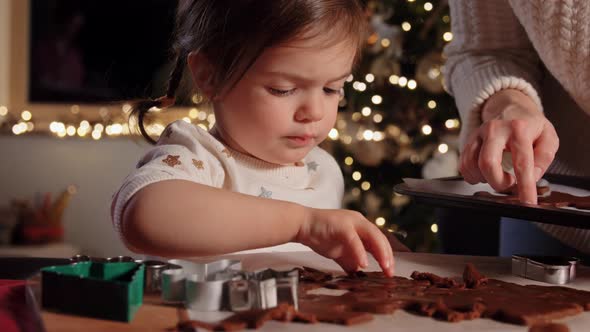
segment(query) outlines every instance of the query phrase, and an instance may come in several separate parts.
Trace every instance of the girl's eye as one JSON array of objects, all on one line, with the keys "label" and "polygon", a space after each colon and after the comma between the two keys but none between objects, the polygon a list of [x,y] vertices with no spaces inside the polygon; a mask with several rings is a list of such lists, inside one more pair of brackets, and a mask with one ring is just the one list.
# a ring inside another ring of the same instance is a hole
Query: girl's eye
[{"label": "girl's eye", "polygon": [[277,96],[287,96],[291,94],[296,90],[294,89],[285,90],[273,88],[269,87],[270,88],[267,88],[270,93]]},{"label": "girl's eye", "polygon": [[323,88],[323,89],[326,94],[333,95],[331,94],[341,95],[342,93],[342,89],[334,89],[326,87]]}]

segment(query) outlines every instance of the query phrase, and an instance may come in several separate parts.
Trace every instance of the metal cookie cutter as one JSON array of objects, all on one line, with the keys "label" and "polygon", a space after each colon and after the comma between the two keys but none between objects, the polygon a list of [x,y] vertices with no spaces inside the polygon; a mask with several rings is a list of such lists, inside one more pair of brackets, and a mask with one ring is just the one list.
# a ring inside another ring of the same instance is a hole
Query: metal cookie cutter
[{"label": "metal cookie cutter", "polygon": [[565,284],[574,280],[576,276],[576,267],[580,260],[576,257],[560,256],[547,256],[525,255],[512,255],[512,274],[523,277],[553,284]]},{"label": "metal cookie cutter", "polygon": [[148,294],[159,294],[162,290],[162,284],[163,276],[164,272],[172,270],[177,270],[181,269],[181,266],[161,261],[155,260],[148,260],[142,262],[145,266],[144,292]]},{"label": "metal cookie cutter", "polygon": [[94,257],[78,254],[70,258],[71,263],[85,262],[87,261],[103,263],[130,262],[135,262],[139,264],[144,264],[145,268],[144,279],[144,292],[147,294],[156,294],[161,291],[162,273],[167,270],[180,269],[180,266],[157,260],[137,260],[129,256],[117,256],[105,258],[101,257]]},{"label": "metal cookie cutter", "polygon": [[277,271],[268,269],[252,272],[241,271],[241,261],[223,259],[207,263],[197,263],[181,260],[170,260],[169,263],[181,266],[182,270],[167,270],[162,273],[162,299],[167,302],[184,302],[189,307],[198,311],[215,311],[228,310],[235,311],[272,308],[283,302],[289,303],[297,307],[297,297],[298,273],[296,269],[285,271]]},{"label": "metal cookie cutter", "polygon": [[235,279],[229,282],[229,306],[232,311],[238,311],[254,309],[265,309],[275,307],[280,303],[287,303],[292,305],[298,310],[298,304],[297,291],[299,275],[297,269],[293,269],[288,271],[278,271],[271,269],[260,270],[262,271],[250,272],[244,272],[240,279]]},{"label": "metal cookie cutter", "polygon": [[233,278],[237,276],[241,268],[241,262],[236,260],[230,260],[226,259],[205,263],[197,263],[178,259],[168,260],[169,264],[180,266],[182,269],[170,270],[164,271],[162,275],[162,300],[169,303],[180,302],[186,302],[186,305],[198,311],[219,311],[227,308],[227,302],[228,296],[227,283]]},{"label": "metal cookie cutter", "polygon": [[110,262],[108,263],[117,262],[133,262],[137,261],[133,258],[129,256],[117,256],[105,258],[99,257],[93,257],[86,255],[80,254],[76,254],[78,255],[75,255],[70,258],[70,262],[74,264],[75,263],[88,261],[97,262],[104,262],[102,263]]}]

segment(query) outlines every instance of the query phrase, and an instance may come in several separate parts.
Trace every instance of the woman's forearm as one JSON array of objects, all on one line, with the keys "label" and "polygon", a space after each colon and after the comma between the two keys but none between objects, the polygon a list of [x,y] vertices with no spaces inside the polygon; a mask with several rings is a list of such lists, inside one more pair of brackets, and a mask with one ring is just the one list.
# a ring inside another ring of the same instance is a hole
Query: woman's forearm
[{"label": "woman's forearm", "polygon": [[201,256],[221,254],[243,250],[276,245],[294,240],[300,228],[301,223],[307,218],[307,208],[297,204],[284,201],[267,199],[233,192],[182,180],[169,180],[148,185],[133,196],[124,209],[122,221],[122,233],[128,243],[137,250],[149,254],[165,256]]}]

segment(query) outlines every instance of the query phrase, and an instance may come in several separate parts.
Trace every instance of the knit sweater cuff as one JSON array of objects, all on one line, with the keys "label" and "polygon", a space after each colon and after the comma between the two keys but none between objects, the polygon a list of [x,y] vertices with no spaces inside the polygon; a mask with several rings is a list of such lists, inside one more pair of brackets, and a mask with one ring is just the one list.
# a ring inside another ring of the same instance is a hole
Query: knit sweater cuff
[{"label": "knit sweater cuff", "polygon": [[[455,98],[459,112],[463,121],[463,129],[461,133],[461,144],[462,146],[469,133],[478,128],[481,124],[481,107],[485,102],[489,98],[495,93],[505,89],[515,89],[519,90],[530,97],[535,103],[540,111],[543,111],[542,103],[537,91],[531,83],[522,77],[515,76],[513,70],[508,70],[499,66],[487,66],[471,72],[455,72],[453,76],[452,84],[452,92]],[[455,71],[461,70],[458,66]]]}]

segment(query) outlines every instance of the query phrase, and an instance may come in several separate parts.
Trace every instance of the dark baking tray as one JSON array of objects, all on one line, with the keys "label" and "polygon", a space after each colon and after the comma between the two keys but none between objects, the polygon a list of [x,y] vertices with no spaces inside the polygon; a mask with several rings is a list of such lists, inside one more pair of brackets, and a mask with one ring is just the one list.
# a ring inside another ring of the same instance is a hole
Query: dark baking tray
[{"label": "dark baking tray", "polygon": [[[405,182],[394,186],[394,191],[400,194],[412,196],[416,202],[437,206],[475,210],[484,214],[488,214],[521,219],[545,223],[581,228],[590,229],[590,212],[569,209],[541,206],[533,206],[521,204],[507,204],[478,198],[471,196],[457,195],[459,194],[430,191],[410,187]],[[567,176],[552,174],[547,174],[543,177],[552,183],[590,190],[590,178],[586,178]],[[438,179],[451,181],[462,180],[461,176]]]}]

